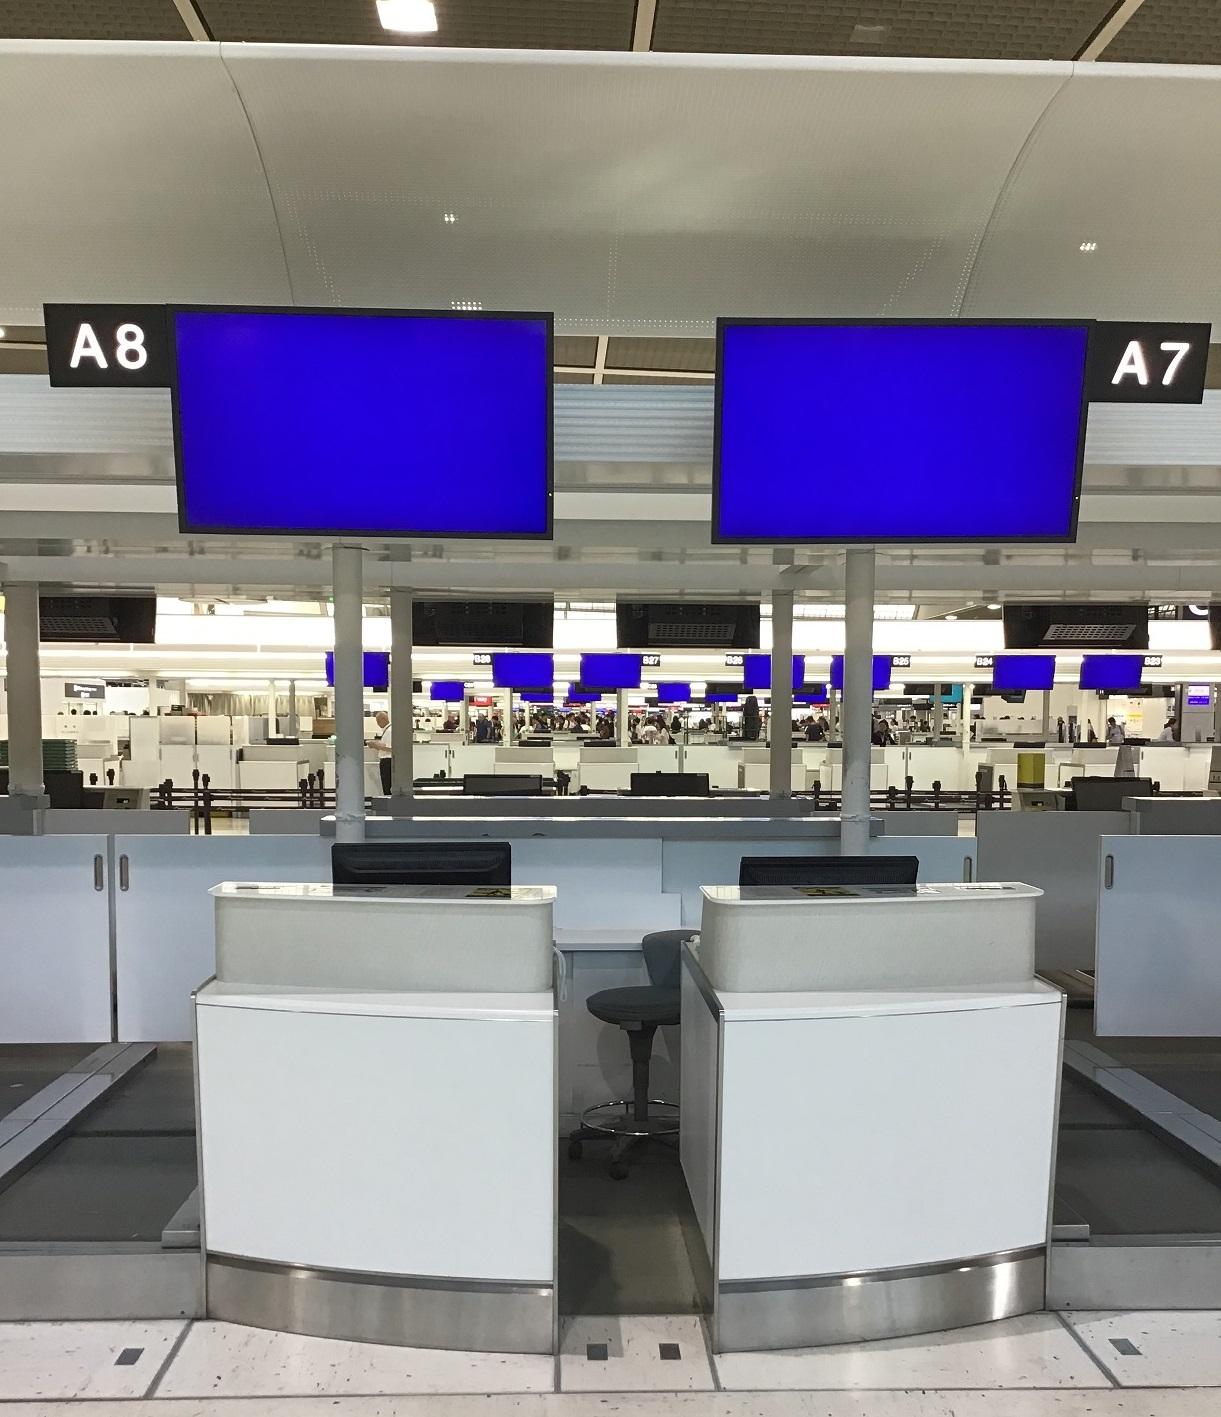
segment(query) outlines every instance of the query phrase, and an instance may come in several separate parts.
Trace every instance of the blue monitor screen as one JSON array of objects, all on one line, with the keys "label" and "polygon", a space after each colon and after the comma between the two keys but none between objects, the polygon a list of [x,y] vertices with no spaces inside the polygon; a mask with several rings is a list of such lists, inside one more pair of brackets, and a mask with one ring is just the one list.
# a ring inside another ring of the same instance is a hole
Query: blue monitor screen
[{"label": "blue monitor screen", "polygon": [[463,702],[465,695],[465,686],[463,681],[432,681],[430,688],[430,701],[446,703]]},{"label": "blue monitor screen", "polygon": [[810,705],[824,705],[828,703],[827,685],[823,684],[818,686],[807,686],[804,690],[793,693],[794,703]]},{"label": "blue monitor screen", "polygon": [[[377,691],[386,691],[389,684],[389,654],[385,652],[364,652],[362,681],[365,688]],[[329,686],[334,686],[334,652],[328,651],[325,656],[325,665],[326,681]]]},{"label": "blue monitor screen", "polygon": [[1076,536],[1083,444],[1088,324],[753,322],[718,322],[717,414],[713,488],[713,541],[774,543],[815,542],[1070,541]]},{"label": "blue monitor screen", "polygon": [[1141,687],[1145,657],[1141,654],[1085,654],[1082,659],[1079,682],[1080,689],[1120,692]]},{"label": "blue monitor screen", "polygon": [[600,693],[588,690],[578,684],[570,684],[570,688],[565,701],[569,704],[584,704],[600,702],[601,697]]},{"label": "blue monitor screen", "polygon": [[705,704],[736,704],[740,696],[736,694],[722,693],[711,693],[705,695]]},{"label": "blue monitor screen", "polygon": [[680,682],[665,682],[657,684],[657,700],[659,705],[669,705],[686,704],[691,701],[691,692],[690,683]]},{"label": "blue monitor screen", "polygon": [[640,688],[642,673],[642,655],[626,653],[587,653],[580,656],[580,683],[587,688],[605,691]]},{"label": "blue monitor screen", "polygon": [[[875,692],[889,690],[891,684],[892,660],[890,656],[874,655],[872,669],[872,687]],[[831,663],[831,687],[842,693],[844,685],[843,655],[833,655]]]},{"label": "blue monitor screen", "polygon": [[[771,656],[767,654],[746,654],[743,659],[743,671],[744,687],[747,691],[760,690],[771,690]],[[804,681],[804,656],[793,655],[793,688],[799,687]]]},{"label": "blue monitor screen", "polygon": [[476,315],[382,312],[178,309],[171,312],[174,358],[172,387],[181,530],[198,532],[395,536],[551,537],[551,317],[547,315]]},{"label": "blue monitor screen", "polygon": [[992,687],[998,693],[1031,690],[1049,690],[1054,686],[1055,655],[996,655],[993,662]]},{"label": "blue monitor screen", "polygon": [[549,653],[492,653],[492,682],[496,688],[516,690],[549,690],[554,678],[554,656]]},{"label": "blue monitor screen", "polygon": [[534,704],[552,705],[554,702],[554,694],[543,692],[527,692],[523,692],[520,696],[523,702]]}]

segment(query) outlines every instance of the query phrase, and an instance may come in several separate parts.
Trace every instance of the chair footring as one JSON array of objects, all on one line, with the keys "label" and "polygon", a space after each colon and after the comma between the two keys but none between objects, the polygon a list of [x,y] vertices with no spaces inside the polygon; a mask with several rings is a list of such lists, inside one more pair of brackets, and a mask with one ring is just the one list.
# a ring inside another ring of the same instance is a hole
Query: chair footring
[{"label": "chair footring", "polygon": [[[616,1099],[593,1105],[582,1112],[580,1131],[611,1138],[636,1138],[661,1137],[678,1134],[679,1129],[679,1105],[663,1099],[649,1099],[650,1116],[642,1126],[634,1117],[634,1099]],[[613,1109],[622,1109],[621,1114],[597,1118],[596,1114],[610,1113]],[[664,1115],[654,1115],[653,1108],[666,1109]]]}]

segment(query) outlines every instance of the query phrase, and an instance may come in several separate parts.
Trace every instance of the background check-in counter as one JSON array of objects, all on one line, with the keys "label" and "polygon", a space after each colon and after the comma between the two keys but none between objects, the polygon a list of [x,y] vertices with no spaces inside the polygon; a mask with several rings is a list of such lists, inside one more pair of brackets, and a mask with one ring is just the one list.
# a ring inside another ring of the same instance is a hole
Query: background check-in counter
[{"label": "background check-in counter", "polygon": [[1015,883],[902,887],[704,888],[701,936],[685,947],[682,986],[682,1162],[710,1269],[713,1347],[720,1351],[811,1346],[946,1329],[1043,1308],[1063,1018],[1062,993],[1034,977],[1035,888]]},{"label": "background check-in counter", "polygon": [[195,994],[202,1230],[208,1315],[240,1323],[331,1337],[467,1350],[553,1352],[556,1320],[557,1029],[553,982],[553,887],[334,887],[324,884],[225,884],[216,887],[216,977]]}]

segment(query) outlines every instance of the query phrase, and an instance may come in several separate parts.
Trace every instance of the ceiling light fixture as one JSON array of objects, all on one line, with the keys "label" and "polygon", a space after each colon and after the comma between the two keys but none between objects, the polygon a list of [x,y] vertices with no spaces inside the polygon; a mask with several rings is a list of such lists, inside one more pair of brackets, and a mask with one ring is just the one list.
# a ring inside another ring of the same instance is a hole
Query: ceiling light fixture
[{"label": "ceiling light fixture", "polygon": [[954,613],[944,615],[944,619],[949,622],[956,622],[958,619],[958,615]]},{"label": "ceiling light fixture", "polygon": [[7,333],[4,327],[0,327],[0,339],[4,339]]},{"label": "ceiling light fixture", "polygon": [[987,609],[993,612],[1000,611],[1002,607],[1001,603],[995,602],[987,604]]},{"label": "ceiling light fixture", "polygon": [[465,311],[477,311],[483,309],[483,302],[476,300],[451,300],[451,309]]},{"label": "ceiling light fixture", "polygon": [[392,33],[415,34],[435,33],[439,29],[433,0],[376,0],[379,21],[384,29]]},{"label": "ceiling light fixture", "polygon": [[457,219],[456,213],[448,211],[443,214],[443,219],[445,224],[452,224],[456,223]]},{"label": "ceiling light fixture", "polygon": [[1085,253],[1090,253],[1095,252],[1098,248],[1098,243],[1095,241],[1086,241],[1079,244],[1079,251]]}]

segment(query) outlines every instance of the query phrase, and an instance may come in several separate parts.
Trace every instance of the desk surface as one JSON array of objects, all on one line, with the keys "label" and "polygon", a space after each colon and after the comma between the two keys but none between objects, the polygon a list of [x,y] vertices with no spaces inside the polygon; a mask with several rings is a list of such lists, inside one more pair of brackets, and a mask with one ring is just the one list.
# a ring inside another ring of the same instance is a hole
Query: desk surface
[{"label": "desk surface", "polygon": [[517,905],[537,905],[555,901],[557,893],[555,886],[381,886],[336,886],[326,883],[288,882],[238,882],[228,881],[212,887],[209,894],[222,900],[288,901],[298,902],[305,900],[329,903],[371,905],[397,905],[416,903],[442,907],[449,904],[510,906]]},{"label": "desk surface", "polygon": [[839,905],[869,905],[902,903],[912,905],[943,903],[949,901],[974,902],[1038,897],[1044,893],[1039,889],[1019,882],[974,883],[931,883],[906,886],[820,886],[741,887],[730,885],[707,885],[700,888],[703,898],[718,906],[792,906],[796,904]]},{"label": "desk surface", "polygon": [[317,1014],[462,1019],[551,1023],[556,1008],[552,992],[484,993],[412,992],[329,989],[211,981],[195,994],[198,1005],[267,1011]]}]

